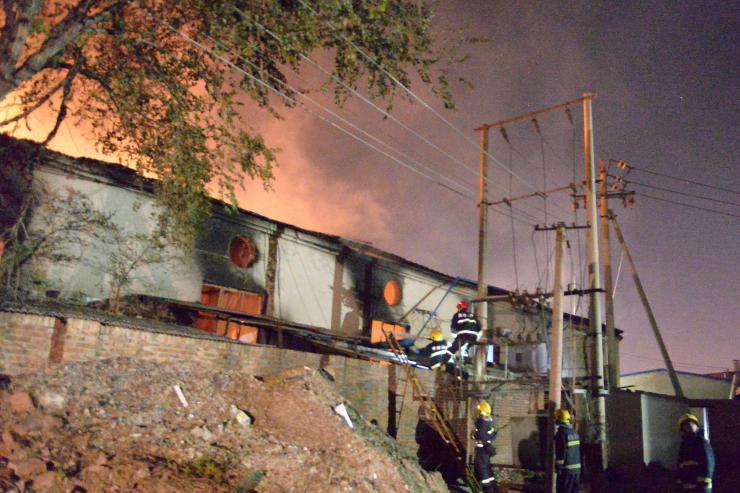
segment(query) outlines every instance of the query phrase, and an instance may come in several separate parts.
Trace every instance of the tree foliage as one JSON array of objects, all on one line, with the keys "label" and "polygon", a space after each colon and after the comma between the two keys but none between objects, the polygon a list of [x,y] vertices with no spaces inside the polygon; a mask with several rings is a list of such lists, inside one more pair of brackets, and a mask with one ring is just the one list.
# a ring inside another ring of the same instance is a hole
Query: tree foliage
[{"label": "tree foliage", "polygon": [[[195,226],[209,212],[208,186],[235,204],[235,191],[249,177],[270,185],[277,156],[257,131],[250,127],[243,105],[250,99],[274,111],[290,101],[271,98],[270,91],[256,79],[284,91],[277,81],[286,81],[289,73],[301,69],[301,56],[321,49],[333,55],[333,74],[353,88],[364,83],[366,92],[390,106],[398,89],[384,69],[407,86],[414,72],[451,106],[444,72],[434,77],[430,9],[423,0],[39,0],[2,0],[4,22],[0,37],[0,101],[18,101],[17,114],[0,125],[23,121],[29,114],[46,104],[54,108],[57,119],[46,141],[52,139],[65,117],[76,123],[91,122],[98,147],[105,152],[120,156],[144,176],[156,176],[156,196],[165,213],[160,216],[162,233],[182,245],[191,245]],[[349,96],[347,89],[330,81],[339,105]],[[217,57],[225,58],[254,78],[228,69]],[[353,43],[375,60],[375,64],[359,54]],[[199,48],[187,38],[202,44],[206,49]]]}]

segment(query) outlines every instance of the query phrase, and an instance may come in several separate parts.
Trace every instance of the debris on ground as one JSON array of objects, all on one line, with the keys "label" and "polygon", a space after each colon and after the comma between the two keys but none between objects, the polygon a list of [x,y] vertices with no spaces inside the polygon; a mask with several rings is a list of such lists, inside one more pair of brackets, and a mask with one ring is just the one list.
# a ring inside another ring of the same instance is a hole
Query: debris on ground
[{"label": "debris on ground", "polygon": [[165,365],[152,362],[123,358],[68,364],[39,373],[14,376],[0,391],[0,492],[96,492],[100,491],[179,492],[384,492],[447,492],[440,474],[426,472],[391,438],[357,414],[348,402],[345,407],[354,430],[334,410],[338,402],[347,402],[319,372],[304,367],[262,378],[241,372],[208,369],[191,362]]}]

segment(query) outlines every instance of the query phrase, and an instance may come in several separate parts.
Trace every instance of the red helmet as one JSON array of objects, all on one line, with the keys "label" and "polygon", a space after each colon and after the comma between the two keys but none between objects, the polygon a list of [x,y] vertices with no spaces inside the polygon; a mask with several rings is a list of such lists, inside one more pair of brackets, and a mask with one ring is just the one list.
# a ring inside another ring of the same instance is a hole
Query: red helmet
[{"label": "red helmet", "polygon": [[457,304],[457,309],[460,310],[467,310],[469,307],[469,305],[467,301],[463,300]]}]

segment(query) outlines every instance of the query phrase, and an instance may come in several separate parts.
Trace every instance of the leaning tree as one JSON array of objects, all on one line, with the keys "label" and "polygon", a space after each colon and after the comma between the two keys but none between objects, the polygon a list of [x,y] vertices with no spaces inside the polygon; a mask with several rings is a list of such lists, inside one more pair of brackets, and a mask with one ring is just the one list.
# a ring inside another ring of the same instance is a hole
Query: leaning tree
[{"label": "leaning tree", "polygon": [[[390,105],[399,88],[388,74],[404,84],[410,84],[410,74],[417,74],[421,81],[431,86],[447,105],[451,105],[444,72],[432,73],[435,60],[430,29],[431,9],[423,0],[3,0],[0,39],[0,103],[13,107],[12,117],[0,122],[0,127],[20,123],[40,107],[52,108],[55,120],[45,142],[53,138],[65,118],[77,123],[88,122],[99,150],[119,156],[143,175],[156,177],[156,198],[167,214],[160,214],[161,232],[183,245],[191,244],[196,225],[209,211],[207,187],[234,202],[234,192],[248,176],[269,187],[276,155],[256,130],[245,123],[240,107],[250,99],[274,112],[283,104],[291,105],[291,98],[271,98],[269,86],[286,92],[281,84],[290,72],[300,70],[302,56],[324,49],[333,59],[332,74],[353,89],[362,83],[370,96]],[[331,80],[337,104],[343,104],[350,91]]]}]

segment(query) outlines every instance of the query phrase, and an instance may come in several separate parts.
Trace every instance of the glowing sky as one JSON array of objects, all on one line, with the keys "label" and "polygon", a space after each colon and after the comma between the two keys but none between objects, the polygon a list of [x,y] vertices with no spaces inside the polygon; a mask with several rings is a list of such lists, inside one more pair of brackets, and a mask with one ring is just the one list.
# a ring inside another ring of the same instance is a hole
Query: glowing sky
[{"label": "glowing sky", "polygon": [[[617,158],[642,167],[740,191],[738,135],[738,13],[737,2],[505,2],[450,0],[442,2],[434,23],[441,47],[464,35],[491,37],[491,43],[468,46],[469,61],[453,67],[453,82],[459,74],[474,84],[453,83],[458,110],[445,112],[427,89],[415,84],[412,88],[475,142],[479,139],[474,127],[578,97],[585,91],[598,94],[594,104],[595,152],[597,159]],[[271,146],[282,148],[274,192],[266,193],[255,183],[239,196],[242,207],[307,228],[372,242],[376,246],[447,273],[475,278],[477,255],[477,207],[474,201],[455,194],[411,172],[298,109],[282,111],[285,120],[275,120],[256,108],[243,115],[245,123],[263,132]],[[677,369],[702,373],[731,366],[733,358],[740,358],[738,218],[711,214],[638,196],[635,209],[624,209],[617,201],[611,204],[618,216]],[[477,193],[478,150],[419,105],[398,101],[393,114],[467,165],[464,169],[356,99],[340,112],[343,116]],[[659,353],[625,265],[616,295],[617,326],[626,331],[621,353],[624,372],[663,366]],[[574,162],[578,180],[583,179],[581,107],[574,107],[574,128],[561,111],[541,118],[548,188],[571,183]],[[514,153],[497,132],[491,134],[491,152],[503,166],[510,166],[533,187],[543,187],[541,143],[528,121],[508,127]],[[491,213],[488,281],[503,288],[516,289],[512,250],[512,230],[507,216]],[[531,290],[545,281],[546,254],[543,234],[533,235],[531,226],[516,224],[519,287]],[[630,179],[740,204],[740,196],[635,173]],[[51,146],[66,153],[90,155],[83,131],[65,124]],[[492,199],[508,194],[509,178],[499,164],[490,163]],[[739,214],[740,208],[634,187],[656,196]],[[550,223],[558,217],[572,221],[567,193],[549,200]],[[306,90],[320,86],[317,73],[307,66],[294,82]],[[571,233],[567,273],[579,274],[576,233]],[[542,199],[533,199],[521,205],[542,224]],[[513,195],[531,192],[527,185],[514,182]],[[312,95],[329,105],[333,97],[312,91]],[[616,265],[619,259],[616,242],[612,246]]]}]

